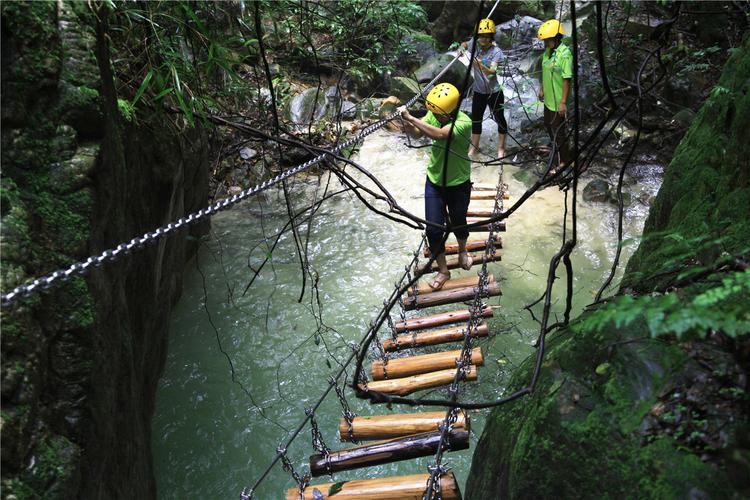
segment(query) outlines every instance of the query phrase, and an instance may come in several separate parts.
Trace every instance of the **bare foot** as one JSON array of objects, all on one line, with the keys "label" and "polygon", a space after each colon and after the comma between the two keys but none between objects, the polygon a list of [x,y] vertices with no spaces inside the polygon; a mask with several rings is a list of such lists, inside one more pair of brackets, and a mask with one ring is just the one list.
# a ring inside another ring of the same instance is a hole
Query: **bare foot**
[{"label": "bare foot", "polygon": [[459,263],[464,270],[470,270],[473,264],[473,260],[471,256],[466,252],[460,252],[459,255],[458,260],[459,258]]},{"label": "bare foot", "polygon": [[434,291],[438,291],[444,286],[445,282],[449,280],[451,276],[450,272],[444,273],[439,271],[437,274],[429,284],[429,287]]},{"label": "bare foot", "polygon": [[505,154],[505,149],[498,149],[497,152],[497,158],[501,160],[504,160],[506,153]]}]

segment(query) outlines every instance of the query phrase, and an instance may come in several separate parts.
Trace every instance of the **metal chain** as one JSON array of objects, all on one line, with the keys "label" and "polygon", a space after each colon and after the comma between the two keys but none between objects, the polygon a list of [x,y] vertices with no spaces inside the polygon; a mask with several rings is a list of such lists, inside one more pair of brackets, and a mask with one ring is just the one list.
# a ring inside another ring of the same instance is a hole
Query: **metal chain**
[{"label": "metal chain", "polygon": [[282,462],[282,467],[286,472],[290,473],[299,486],[299,496],[300,500],[304,500],[304,490],[309,484],[311,479],[310,475],[306,475],[300,476],[296,471],[286,455],[286,449],[281,446],[277,447],[277,453],[278,453]]},{"label": "metal chain", "polygon": [[[396,329],[391,316],[389,312],[386,318],[389,330],[391,335],[391,339],[394,341],[394,345],[398,348],[398,343],[396,342],[397,336]],[[383,304],[386,308],[388,304],[388,299],[384,299]]]},{"label": "metal chain", "polygon": [[331,377],[328,382],[332,384],[337,395],[342,408],[342,414],[347,423],[349,439],[351,442],[358,443],[359,441],[354,438],[353,425],[352,426],[353,420],[357,415],[351,409],[346,399],[342,389],[336,382],[335,378]]},{"label": "metal chain", "polygon": [[441,484],[441,479],[443,475],[449,472],[450,468],[441,464],[437,464],[433,466],[428,466],[428,470],[430,474],[427,481],[427,486],[421,500],[438,500],[442,499]]},{"label": "metal chain", "polygon": [[[353,145],[379,129],[400,114],[395,110],[381,120],[363,129],[354,137],[302,164],[287,170],[253,187],[231,196],[154,230],[104,251],[96,256],[90,256],[86,260],[75,263],[63,270],[57,270],[46,276],[35,279],[29,283],[15,287],[11,292],[1,295],[0,306],[8,306],[19,298],[26,298],[39,291],[48,289],[59,280],[66,281],[74,275],[83,274],[92,266],[99,267],[105,263],[117,260],[120,256],[128,254],[152,242],[185,226],[191,225],[210,215],[226,209],[247,198],[256,194],[337,154]],[[406,107],[410,106],[420,97],[424,95],[455,61],[456,57],[429,84],[407,101]]]},{"label": "metal chain", "polygon": [[306,408],[305,413],[310,419],[312,443],[314,449],[319,453],[327,457],[330,455],[330,448],[326,444],[320,431],[315,416],[313,408]]}]

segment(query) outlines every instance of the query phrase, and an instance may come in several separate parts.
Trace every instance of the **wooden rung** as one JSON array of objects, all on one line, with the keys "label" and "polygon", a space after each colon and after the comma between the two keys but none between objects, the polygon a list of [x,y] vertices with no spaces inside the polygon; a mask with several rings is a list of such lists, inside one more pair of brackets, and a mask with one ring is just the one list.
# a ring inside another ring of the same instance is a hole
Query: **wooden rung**
[{"label": "wooden rung", "polygon": [[[489,192],[492,194],[492,198],[489,198],[494,200],[498,187],[497,185],[488,183],[473,183],[472,188],[472,194],[479,194],[485,192]],[[503,187],[503,199],[509,199],[509,195],[507,191],[507,187],[505,184]]]},{"label": "wooden rung", "polygon": [[[397,476],[360,480],[353,480],[335,483],[327,483],[316,485],[309,485],[304,491],[304,500],[328,499],[335,495],[335,500],[356,498],[358,500],[417,500],[422,499],[430,474],[416,474],[415,475]],[[440,476],[440,484],[441,496],[443,500],[461,500],[461,494],[453,472],[448,472]],[[300,492],[298,488],[289,488],[286,493],[286,500],[300,500]]]},{"label": "wooden rung", "polygon": [[496,192],[498,188],[497,184],[487,183],[473,182],[472,185],[472,191],[489,191]]},{"label": "wooden rung", "polygon": [[[445,313],[441,313],[433,315],[414,318],[409,319],[405,321],[395,322],[394,327],[395,331],[398,333],[435,327],[447,324],[462,322],[467,321],[470,317],[470,310],[460,310]],[[481,317],[492,317],[493,313],[492,308],[488,306],[484,306],[480,312]]]},{"label": "wooden rung", "polygon": [[[408,395],[416,391],[447,385],[453,382],[458,368],[442,370],[408,377],[393,379],[372,381],[367,384],[368,390],[378,392],[403,396]],[[473,381],[477,379],[477,367],[474,365],[470,365],[464,380]],[[360,389],[364,390],[361,384]]]},{"label": "wooden rung", "polygon": [[[471,276],[462,278],[450,279],[445,282],[441,290],[442,291],[474,286],[478,285],[479,276]],[[407,297],[413,296],[415,287],[417,295],[422,295],[436,292],[429,286],[429,283],[421,283],[416,286],[407,290]],[[494,275],[489,274],[487,278],[489,283],[495,281]]]},{"label": "wooden rung", "polygon": [[[473,300],[476,294],[476,286],[469,286],[469,287],[447,290],[441,290],[427,294],[408,297],[403,300],[403,306],[404,310],[410,310],[466,301]],[[493,281],[487,284],[485,291],[481,297],[490,297],[497,296],[502,294],[499,284]]]},{"label": "wooden rung", "polygon": [[472,191],[470,196],[470,200],[495,200],[496,196],[496,191]]},{"label": "wooden rung", "polygon": [[[482,239],[478,240],[470,240],[466,242],[466,251],[484,250],[486,247],[487,239]],[[453,255],[458,253],[458,243],[452,244],[445,244],[445,255]],[[502,248],[502,242],[500,236],[493,234],[492,236],[495,248]],[[430,256],[429,246],[426,244],[423,250],[423,254],[426,258]]]},{"label": "wooden rung", "polygon": [[[336,451],[331,451],[328,455],[318,454],[310,456],[309,463],[312,476],[317,476],[366,467],[401,461],[435,454],[440,446],[442,432],[438,430],[429,432],[411,435],[367,444]],[[469,448],[469,433],[464,429],[451,429],[447,435],[447,447],[444,451],[457,451]]]},{"label": "wooden rung", "polygon": [[[506,231],[506,220],[495,222],[494,226],[496,232],[502,232]],[[469,230],[471,232],[489,232],[489,225],[481,225],[483,226],[470,227]],[[488,219],[485,217],[467,217],[467,224],[476,223]]]},{"label": "wooden rung", "polygon": [[[419,265],[416,270],[416,274],[420,275],[439,271],[439,267],[437,262],[433,261],[429,270],[426,264]],[[446,262],[448,269],[456,269],[460,267],[458,255],[455,256],[447,257]],[[473,260],[472,267],[474,266],[481,265],[485,259],[485,253],[469,253]],[[499,251],[486,257],[486,262],[501,261],[501,255]]]},{"label": "wooden rung", "polygon": [[[386,364],[381,360],[373,361],[371,368],[371,373],[374,380],[392,379],[399,378],[442,370],[456,367],[456,362],[460,359],[462,350],[457,350],[391,359]],[[474,365],[482,366],[484,362],[480,346],[476,347],[471,350],[470,357],[470,363]]]},{"label": "wooden rung", "polygon": [[[454,328],[398,335],[395,339],[385,339],[382,344],[385,351],[392,352],[407,348],[419,347],[457,341],[463,341],[465,336],[466,327]],[[472,337],[485,337],[489,335],[489,329],[487,324],[483,322],[476,326],[472,331]]]},{"label": "wooden rung", "polygon": [[[365,416],[358,416],[353,418],[351,424],[351,430],[346,418],[340,418],[339,427],[339,436],[341,441],[387,439],[419,433],[439,430],[445,419],[446,411],[426,412],[403,414],[396,414]],[[470,431],[470,422],[469,415],[463,410],[458,410],[457,419],[452,427]]]},{"label": "wooden rung", "polygon": [[486,218],[491,217],[495,214],[493,208],[489,207],[485,208],[481,207],[472,207],[470,206],[467,211],[466,215],[469,216],[479,217]]}]

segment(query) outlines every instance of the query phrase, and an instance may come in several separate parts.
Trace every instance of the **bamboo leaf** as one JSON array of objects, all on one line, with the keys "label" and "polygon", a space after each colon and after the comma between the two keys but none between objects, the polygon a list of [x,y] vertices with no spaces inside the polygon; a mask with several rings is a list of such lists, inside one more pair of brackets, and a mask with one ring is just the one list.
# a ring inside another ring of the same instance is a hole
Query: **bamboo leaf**
[{"label": "bamboo leaf", "polygon": [[333,484],[329,489],[328,495],[329,497],[334,495],[342,490],[343,486],[346,482],[346,481],[342,482],[338,482]]},{"label": "bamboo leaf", "polygon": [[157,101],[169,94],[173,92],[174,89],[171,87],[168,88],[163,90],[156,95],[152,100]]},{"label": "bamboo leaf", "polygon": [[153,68],[147,74],[136,93],[131,103],[131,106],[135,106],[138,101],[146,89],[149,85],[153,76]]}]

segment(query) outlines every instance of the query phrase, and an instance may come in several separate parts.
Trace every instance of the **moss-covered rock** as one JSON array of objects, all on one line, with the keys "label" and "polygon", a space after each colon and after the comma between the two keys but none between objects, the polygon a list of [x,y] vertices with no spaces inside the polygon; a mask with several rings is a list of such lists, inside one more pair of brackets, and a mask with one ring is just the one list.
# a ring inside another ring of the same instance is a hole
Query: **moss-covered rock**
[{"label": "moss-covered rock", "polygon": [[[114,81],[101,78],[96,53],[105,68],[111,65],[106,43],[111,37],[95,38],[96,19],[88,2],[47,1],[31,2],[10,1],[0,3],[2,22],[2,100],[0,210],[2,216],[0,244],[2,292],[68,266],[207,205],[208,141],[201,130],[177,131],[162,114],[150,112],[122,124]],[[153,498],[155,494],[149,448],[149,425],[157,381],[165,356],[168,314],[180,291],[182,266],[195,245],[184,237],[205,231],[205,224],[183,230],[158,244],[98,269],[92,265],[86,276],[76,275],[1,309],[2,443],[2,498]]]},{"label": "moss-covered rock", "polygon": [[[493,410],[476,449],[466,490],[466,498],[714,498],[743,498],[750,494],[750,476],[747,391],[748,338],[750,287],[747,271],[702,278],[717,264],[732,265],[731,255],[746,259],[750,237],[750,144],[746,139],[750,123],[750,37],[746,37],[743,47],[732,56],[711,98],[706,102],[675,153],[646,224],[643,242],[628,264],[623,289],[655,293],[634,299],[629,295],[589,311],[547,341],[545,359],[533,393]],[[711,296],[729,313],[694,319],[696,298]],[[530,357],[517,372],[508,390],[517,391],[530,383],[536,360]],[[693,341],[664,333],[677,332],[686,323]],[[663,326],[667,312],[674,323]],[[660,307],[668,302],[669,312]]]}]

